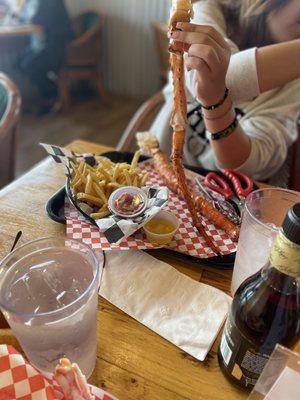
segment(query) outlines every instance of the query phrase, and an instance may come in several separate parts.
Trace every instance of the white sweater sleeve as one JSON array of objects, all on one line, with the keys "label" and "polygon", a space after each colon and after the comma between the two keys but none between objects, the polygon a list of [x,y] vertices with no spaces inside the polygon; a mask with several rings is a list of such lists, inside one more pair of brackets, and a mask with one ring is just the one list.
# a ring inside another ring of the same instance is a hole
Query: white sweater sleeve
[{"label": "white sweater sleeve", "polygon": [[[300,113],[300,80],[295,80],[281,88],[267,92],[259,96],[253,101],[247,104],[241,105],[246,115],[240,120],[240,124],[245,133],[251,138],[251,152],[247,160],[236,170],[241,171],[249,175],[258,180],[264,180],[269,178],[277,172],[285,162],[289,147],[297,140],[298,124]],[[216,165],[221,169],[222,165]]]},{"label": "white sweater sleeve", "polygon": [[[216,30],[220,32],[231,48],[232,54],[226,78],[226,84],[230,91],[232,97],[234,101],[245,101],[250,100],[259,95],[259,88],[256,64],[256,48],[249,49],[239,52],[238,46],[227,37],[225,20],[221,10],[214,0],[203,0],[194,4],[194,18],[192,22],[196,24],[213,26]],[[196,71],[192,70],[191,72],[186,71],[185,76],[187,88],[193,98],[196,98]]]}]

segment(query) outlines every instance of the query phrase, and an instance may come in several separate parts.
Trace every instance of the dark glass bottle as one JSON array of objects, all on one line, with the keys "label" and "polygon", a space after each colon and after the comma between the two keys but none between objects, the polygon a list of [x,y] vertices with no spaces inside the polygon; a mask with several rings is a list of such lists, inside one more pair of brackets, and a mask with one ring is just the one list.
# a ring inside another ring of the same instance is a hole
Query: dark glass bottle
[{"label": "dark glass bottle", "polygon": [[251,390],[256,382],[277,343],[292,348],[300,338],[300,204],[296,204],[289,211],[284,221],[283,226],[275,241],[267,264],[258,272],[249,278],[240,286],[235,295],[222,337],[218,355],[220,367],[228,378],[242,387]]}]

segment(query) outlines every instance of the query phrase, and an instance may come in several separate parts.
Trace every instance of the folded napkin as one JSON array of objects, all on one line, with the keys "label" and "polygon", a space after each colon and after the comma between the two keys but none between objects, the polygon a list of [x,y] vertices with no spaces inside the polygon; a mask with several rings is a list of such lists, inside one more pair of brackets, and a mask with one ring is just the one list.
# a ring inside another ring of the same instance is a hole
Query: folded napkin
[{"label": "folded napkin", "polygon": [[[40,373],[20,354],[11,346],[7,345],[0,345],[0,400],[63,400],[64,398],[60,387],[50,374],[47,378]],[[111,396],[102,390],[91,385],[89,385],[91,389],[91,393],[95,396],[95,400],[117,400],[116,398]]]},{"label": "folded napkin", "polygon": [[199,360],[203,361],[211,347],[226,317],[231,300],[229,296],[217,289],[193,280],[170,266],[141,251],[122,251],[114,250],[106,253],[107,261],[103,275],[99,293],[110,302],[146,326]]}]

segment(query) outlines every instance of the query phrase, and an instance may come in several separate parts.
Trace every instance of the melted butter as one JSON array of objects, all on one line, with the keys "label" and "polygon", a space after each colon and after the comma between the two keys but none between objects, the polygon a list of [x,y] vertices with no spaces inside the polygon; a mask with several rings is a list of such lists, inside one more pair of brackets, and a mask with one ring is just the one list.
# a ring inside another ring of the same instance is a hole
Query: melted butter
[{"label": "melted butter", "polygon": [[168,234],[174,231],[176,227],[171,222],[160,218],[155,218],[155,217],[149,221],[146,225],[146,229],[147,229],[151,232],[157,234]]}]

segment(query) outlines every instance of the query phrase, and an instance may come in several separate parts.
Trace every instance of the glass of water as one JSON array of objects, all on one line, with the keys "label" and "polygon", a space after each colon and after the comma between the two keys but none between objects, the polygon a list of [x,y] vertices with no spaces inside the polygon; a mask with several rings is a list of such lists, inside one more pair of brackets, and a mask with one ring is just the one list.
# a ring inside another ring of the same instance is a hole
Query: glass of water
[{"label": "glass of water", "polygon": [[97,257],[88,246],[74,240],[55,238],[47,238],[32,242],[18,248],[7,256],[0,264],[0,307],[32,365],[44,373],[52,373],[60,358],[65,357],[78,364],[86,376],[90,376],[95,366],[97,343],[96,339],[97,329],[98,289],[102,273],[103,261],[102,256]]},{"label": "glass of water", "polygon": [[300,202],[300,193],[284,189],[276,188],[268,188],[254,191],[247,198],[244,211],[240,235],[234,267],[231,289],[232,296],[244,280],[255,273],[264,266],[268,259],[273,242],[283,221],[288,209],[296,203]]}]

